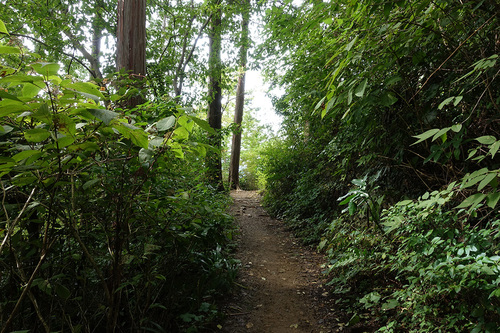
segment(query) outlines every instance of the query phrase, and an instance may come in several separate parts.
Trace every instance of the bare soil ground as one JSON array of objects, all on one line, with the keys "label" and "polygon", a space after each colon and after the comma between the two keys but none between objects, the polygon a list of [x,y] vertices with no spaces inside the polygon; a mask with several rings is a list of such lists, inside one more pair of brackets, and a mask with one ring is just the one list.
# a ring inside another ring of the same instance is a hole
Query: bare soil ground
[{"label": "bare soil ground", "polygon": [[334,309],[324,285],[325,281],[321,273],[324,258],[313,250],[300,246],[300,241],[292,236],[281,221],[270,218],[260,204],[260,197],[256,192],[242,191],[233,191],[234,204],[230,211],[236,216],[240,229],[236,258],[240,260],[242,265],[238,279],[238,287],[225,309],[227,318],[220,331],[228,333],[252,332],[267,333],[282,333],[286,332],[311,333],[345,332],[341,319],[342,315]]}]

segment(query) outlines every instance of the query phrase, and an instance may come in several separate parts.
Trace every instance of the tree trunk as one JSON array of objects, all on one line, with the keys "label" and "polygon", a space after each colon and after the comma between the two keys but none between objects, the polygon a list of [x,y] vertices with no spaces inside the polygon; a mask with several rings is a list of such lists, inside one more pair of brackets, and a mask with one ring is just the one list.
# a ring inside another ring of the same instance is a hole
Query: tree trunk
[{"label": "tree trunk", "polygon": [[[214,11],[211,19],[209,33],[209,91],[208,99],[209,103],[207,119],[209,124],[218,134],[209,136],[209,143],[214,147],[221,150],[221,141],[220,132],[222,120],[222,99],[221,80],[222,76],[221,47],[221,35],[222,13],[219,1],[213,1]],[[224,190],[222,179],[222,168],[220,152],[215,152],[209,151],[206,158],[207,174],[208,181],[215,188],[221,191]]]},{"label": "tree trunk", "polygon": [[229,170],[229,184],[231,189],[240,189],[239,180],[239,170],[241,146],[242,129],[241,125],[243,117],[245,90],[245,76],[247,60],[247,53],[249,42],[249,31],[248,27],[250,12],[250,4],[249,0],[243,0],[242,19],[242,28],[240,51],[240,75],[238,81],[234,119],[234,123],[236,124],[236,133],[233,133],[231,154]]},{"label": "tree trunk", "polygon": [[[130,73],[130,78],[135,81],[133,85],[140,91],[143,87],[146,70],[146,0],[118,0],[118,7],[117,42],[117,71],[124,70]],[[144,102],[143,98],[139,93],[129,99],[128,106],[133,107]]]}]

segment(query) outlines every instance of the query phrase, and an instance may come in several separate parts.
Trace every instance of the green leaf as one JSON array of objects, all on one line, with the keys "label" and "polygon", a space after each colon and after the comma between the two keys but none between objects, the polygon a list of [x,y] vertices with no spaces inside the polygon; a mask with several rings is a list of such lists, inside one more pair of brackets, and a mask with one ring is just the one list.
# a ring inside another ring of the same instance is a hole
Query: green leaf
[{"label": "green leaf", "polygon": [[209,134],[216,135],[217,133],[209,124],[207,121],[201,119],[194,116],[189,116],[197,125],[209,133]]},{"label": "green leaf", "polygon": [[395,299],[391,299],[389,300],[383,304],[382,305],[382,310],[390,310],[396,308],[399,304],[399,302]]},{"label": "green leaf", "polygon": [[192,132],[192,130],[194,126],[194,122],[192,122],[189,116],[183,115],[178,120],[179,125],[185,128],[188,132]]},{"label": "green leaf", "polygon": [[92,100],[97,101],[100,99],[105,99],[104,95],[100,91],[98,86],[89,82],[76,82],[74,83],[64,84],[63,87],[71,90],[81,94],[86,97],[89,98],[94,99]]},{"label": "green leaf", "polygon": [[23,85],[22,93],[23,97],[33,98],[33,97],[37,96],[41,89],[41,88],[31,83],[27,83]]},{"label": "green leaf", "polygon": [[[448,128],[444,128],[440,130],[433,136],[432,141],[435,141],[436,139],[441,137],[447,133],[451,128],[452,127],[446,127]],[[444,137],[443,142],[447,141],[446,140]]]},{"label": "green leaf", "polygon": [[413,145],[417,144],[433,136],[441,130],[436,128],[435,129],[431,129],[419,135],[413,136],[414,137],[418,139],[420,139],[411,145]]},{"label": "green leaf", "polygon": [[151,150],[142,148],[139,152],[139,161],[142,163],[148,162],[153,158],[154,154],[155,153]]},{"label": "green leaf", "polygon": [[71,294],[70,290],[61,284],[57,283],[54,286],[55,292],[57,295],[58,296],[63,299],[67,299],[69,298]]},{"label": "green leaf", "polygon": [[489,193],[486,198],[486,202],[487,206],[493,209],[495,208],[497,204],[500,199],[500,192],[497,192],[493,193]]},{"label": "green leaf", "polygon": [[355,91],[355,95],[358,97],[363,97],[363,95],[364,95],[368,80],[366,78],[356,87]]},{"label": "green leaf", "polygon": [[176,129],[175,128],[174,133],[175,135],[177,140],[187,140],[189,137],[189,133],[186,128],[182,127],[180,127]]},{"label": "green leaf", "polygon": [[486,196],[486,194],[479,193],[475,193],[477,194],[474,194],[465,199],[461,204],[456,207],[457,209],[462,208],[466,208],[468,207],[473,208],[479,204]]},{"label": "green leaf", "polygon": [[60,65],[56,63],[40,62],[36,63],[32,63],[31,66],[37,73],[46,77],[52,76],[57,74],[60,68]]},{"label": "green leaf", "polygon": [[396,103],[398,100],[398,99],[393,92],[387,91],[383,93],[380,100],[382,105],[387,107],[392,105]]},{"label": "green leaf", "polygon": [[48,130],[39,128],[33,128],[35,129],[30,129],[25,132],[24,135],[27,141],[32,142],[41,142],[45,140],[50,137],[50,133]]},{"label": "green leaf", "polygon": [[493,144],[496,140],[497,139],[493,136],[482,136],[475,139],[475,140],[482,144],[488,145]]},{"label": "green leaf", "polygon": [[20,100],[17,96],[12,95],[2,90],[0,90],[0,98],[4,99],[8,99],[16,101],[24,104],[24,102]]},{"label": "green leaf", "polygon": [[26,150],[18,153],[13,156],[12,159],[17,162],[21,161],[30,157],[36,154],[40,153],[40,151],[38,150]]},{"label": "green leaf", "polygon": [[8,31],[3,21],[1,19],[0,22],[0,33],[3,33],[9,35]]},{"label": "green leaf", "polygon": [[40,121],[46,124],[52,124],[52,116],[46,103],[44,103],[33,113],[33,117],[39,121]]},{"label": "green leaf", "polygon": [[490,147],[489,153],[493,159],[497,152],[500,147],[500,140],[494,142]]},{"label": "green leaf", "polygon": [[492,173],[488,173],[485,177],[479,184],[477,190],[480,191],[489,184],[490,184],[491,181],[497,177],[497,173],[491,172]]},{"label": "green leaf", "polygon": [[452,131],[454,131],[456,133],[460,132],[462,128],[462,124],[456,124],[451,127]]},{"label": "green leaf", "polygon": [[160,131],[165,131],[170,129],[175,125],[176,119],[173,115],[162,119],[157,122],[156,126],[159,132]]},{"label": "green leaf", "polygon": [[105,109],[87,109],[88,113],[89,112],[95,117],[104,122],[104,124],[109,125],[111,121],[119,115],[118,113]]},{"label": "green leaf", "polygon": [[454,97],[449,97],[439,104],[438,109],[441,110],[444,106],[448,104],[456,98]]},{"label": "green leaf", "polygon": [[98,177],[97,179],[93,179],[88,181],[83,184],[83,186],[82,186],[84,190],[86,190],[91,187],[100,182],[100,180]]},{"label": "green leaf", "polygon": [[0,54],[21,54],[21,50],[17,47],[8,46],[4,46],[0,45]]}]

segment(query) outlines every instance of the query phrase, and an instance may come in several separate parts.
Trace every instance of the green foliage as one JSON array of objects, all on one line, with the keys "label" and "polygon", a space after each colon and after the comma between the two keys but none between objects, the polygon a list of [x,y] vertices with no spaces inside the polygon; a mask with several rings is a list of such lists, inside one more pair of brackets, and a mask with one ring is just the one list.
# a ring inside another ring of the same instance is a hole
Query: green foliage
[{"label": "green foliage", "polygon": [[456,193],[452,186],[444,191],[427,193],[416,201],[403,201],[384,211],[381,219],[388,237],[383,237],[369,230],[359,231],[359,226],[347,224],[341,218],[332,223],[322,246],[326,248],[330,261],[328,268],[335,291],[342,294],[352,290],[358,295],[350,306],[356,311],[367,311],[378,318],[381,327],[379,331],[455,331],[472,330],[492,332],[496,329],[500,313],[500,304],[497,297],[500,246],[497,229],[500,221],[494,220],[483,226],[473,225],[474,220],[461,220],[456,213],[449,211],[450,203]]},{"label": "green foliage", "polygon": [[[110,77],[105,80],[107,87],[61,75],[59,63],[41,62],[25,63],[22,53],[5,52],[2,64],[0,115],[1,182],[0,263],[2,270],[0,281],[0,324],[3,331],[22,329],[60,331],[139,331],[143,330],[194,331],[217,316],[216,299],[229,288],[235,276],[236,263],[228,257],[228,245],[232,238],[232,218],[225,213],[229,203],[226,195],[216,193],[204,184],[200,175],[202,158],[210,147],[196,139],[208,125],[168,98],[127,110],[120,107],[130,95],[130,89],[115,90],[115,83],[122,77]],[[6,65],[15,60],[17,56],[16,69]]]}]

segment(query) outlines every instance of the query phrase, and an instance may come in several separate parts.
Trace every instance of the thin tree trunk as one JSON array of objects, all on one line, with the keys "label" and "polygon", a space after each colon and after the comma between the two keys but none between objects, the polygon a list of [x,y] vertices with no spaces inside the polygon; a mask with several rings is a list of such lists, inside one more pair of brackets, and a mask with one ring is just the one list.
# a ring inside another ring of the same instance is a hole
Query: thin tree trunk
[{"label": "thin tree trunk", "polygon": [[[214,13],[212,16],[209,33],[209,94],[208,98],[209,102],[208,113],[208,122],[212,128],[216,130],[217,134],[209,136],[209,143],[217,149],[221,149],[221,138],[219,133],[221,128],[222,118],[222,98],[221,79],[222,75],[221,48],[221,34],[222,14],[219,1],[213,1]],[[215,188],[221,191],[224,190],[222,179],[222,166],[220,153],[209,151],[206,158],[207,174],[208,181]]]},{"label": "thin tree trunk", "polygon": [[[146,11],[146,0],[118,0],[118,7],[117,42],[117,70],[119,71],[123,69],[131,74],[130,78],[136,81],[134,86],[140,90],[143,86],[146,72]],[[142,95],[135,95],[129,101],[128,107],[133,107],[144,102]]]},{"label": "thin tree trunk", "polygon": [[236,133],[233,133],[231,154],[229,170],[229,184],[231,189],[240,189],[239,178],[239,171],[241,147],[242,130],[241,125],[243,117],[245,94],[245,76],[247,61],[247,53],[249,42],[249,30],[248,28],[250,12],[250,5],[249,0],[243,0],[242,24],[242,28],[240,51],[240,75],[238,81],[234,119],[234,123],[236,124]]}]

